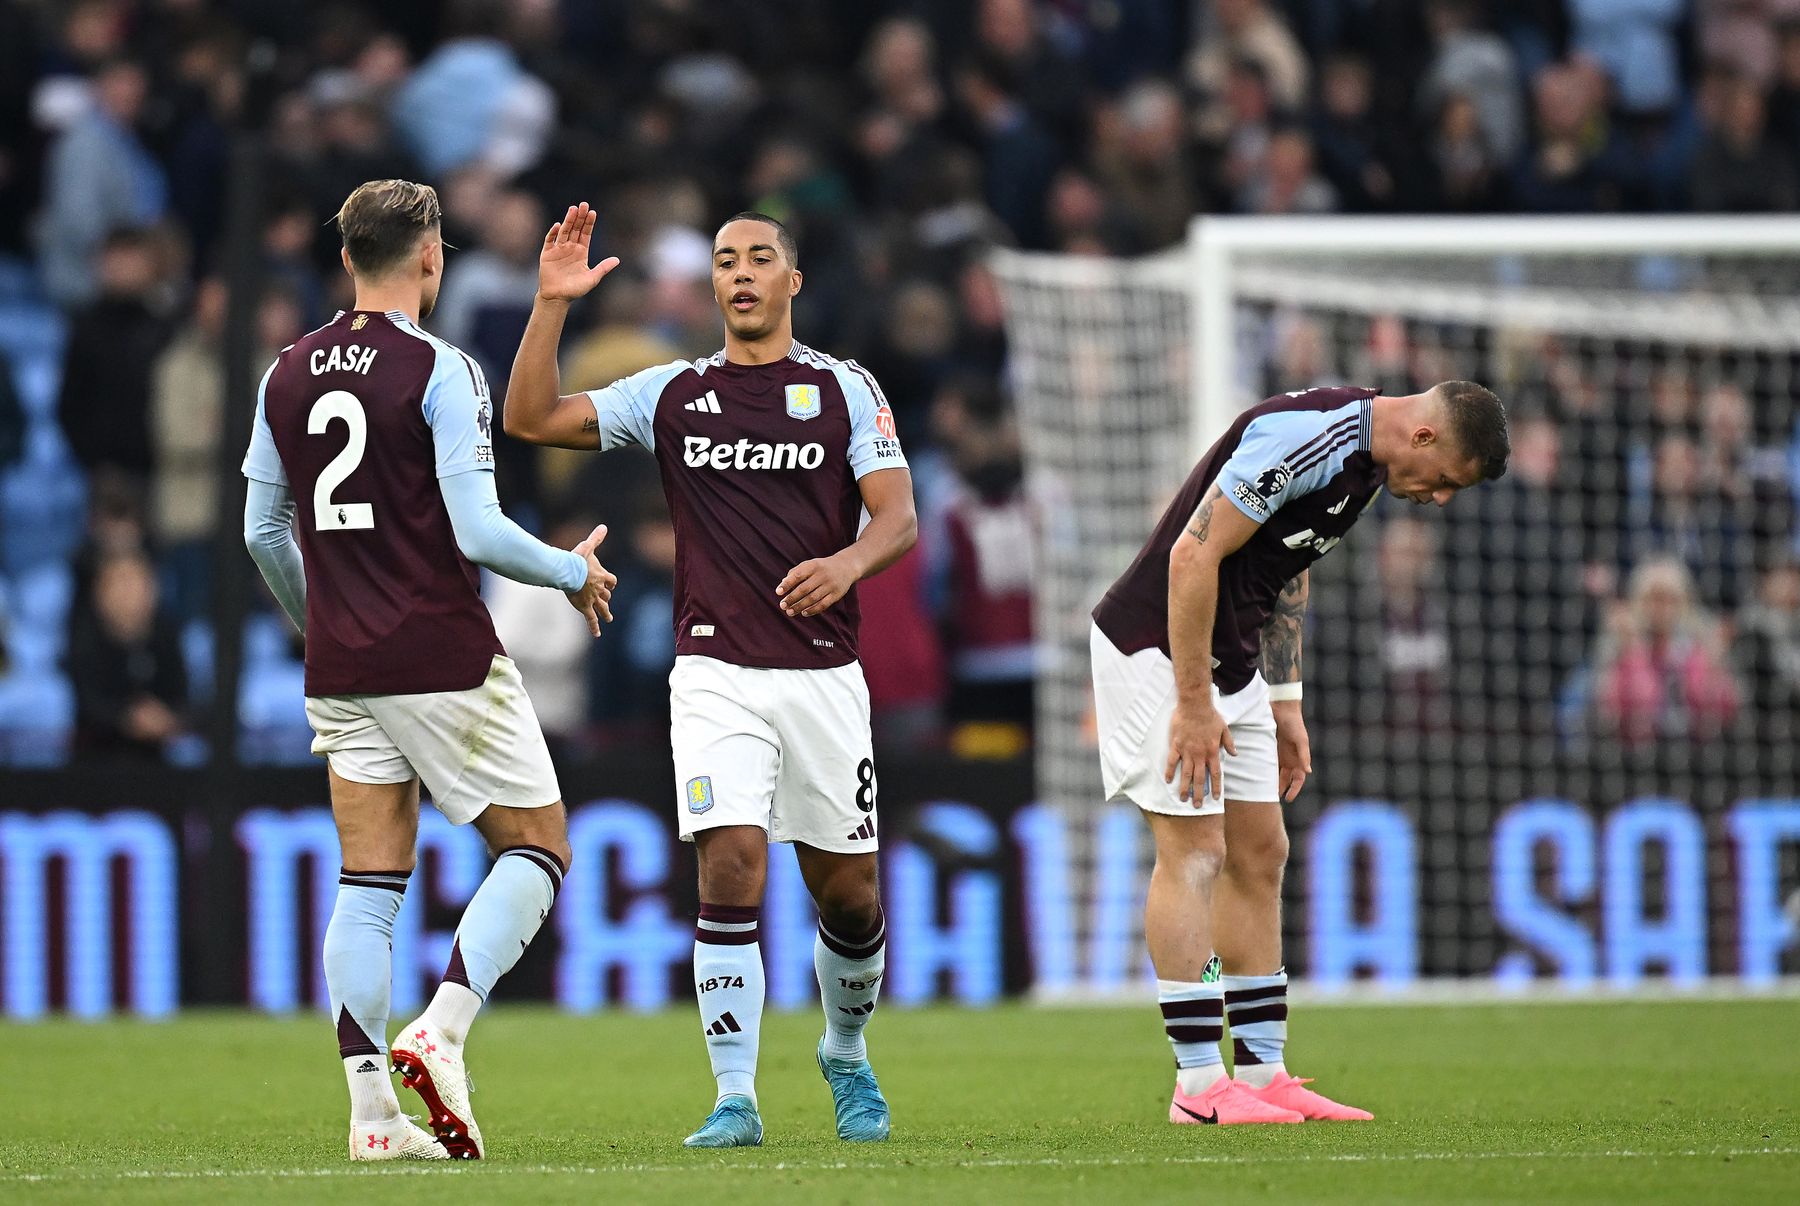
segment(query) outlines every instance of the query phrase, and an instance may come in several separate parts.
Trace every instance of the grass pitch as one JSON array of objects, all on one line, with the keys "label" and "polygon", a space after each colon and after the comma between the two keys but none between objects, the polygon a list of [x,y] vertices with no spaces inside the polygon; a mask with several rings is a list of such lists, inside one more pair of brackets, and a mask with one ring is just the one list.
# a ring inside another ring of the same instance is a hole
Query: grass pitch
[{"label": "grass pitch", "polygon": [[884,1010],[871,1028],[874,1062],[895,1112],[894,1138],[884,1145],[850,1146],[834,1139],[829,1095],[814,1066],[815,1015],[771,1015],[763,1036],[759,1093],[768,1136],[761,1150],[686,1152],[679,1141],[710,1109],[713,1089],[692,1015],[569,1017],[538,1009],[499,1009],[479,1020],[469,1051],[490,1158],[478,1164],[353,1166],[344,1159],[347,1107],[330,1028],[324,1021],[197,1013],[173,1022],[0,1026],[0,1202],[433,1202],[627,1201],[741,1205],[754,1202],[1382,1202],[1800,1202],[1800,1001],[1766,1001],[1296,1009],[1290,1046],[1295,1068],[1327,1092],[1375,1111],[1376,1123],[1223,1128],[1166,1124],[1171,1068],[1153,1009]]}]

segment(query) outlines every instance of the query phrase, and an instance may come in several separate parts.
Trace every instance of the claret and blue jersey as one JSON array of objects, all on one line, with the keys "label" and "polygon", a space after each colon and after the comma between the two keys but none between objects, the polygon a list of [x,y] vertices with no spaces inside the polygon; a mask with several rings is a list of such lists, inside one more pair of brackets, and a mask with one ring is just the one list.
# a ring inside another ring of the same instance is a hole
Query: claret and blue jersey
[{"label": "claret and blue jersey", "polygon": [[1224,498],[1261,526],[1245,545],[1222,561],[1213,638],[1214,680],[1223,694],[1238,691],[1256,674],[1260,652],[1260,634],[1283,587],[1336,544],[1378,495],[1387,472],[1369,456],[1372,389],[1330,388],[1297,391],[1269,399],[1245,411],[1197,464],[1136,558],[1095,609],[1094,622],[1116,647],[1128,655],[1154,646],[1168,653],[1168,554],[1209,489],[1216,484]]},{"label": "claret and blue jersey", "polygon": [[876,470],[906,467],[891,412],[873,376],[853,361],[839,360],[795,342],[787,357],[762,365],[733,364],[722,351],[698,362],[678,361],[639,372],[589,394],[597,414],[602,451],[633,443],[652,451],[658,462],[676,536],[675,609],[677,651],[756,668],[824,668],[855,662],[858,611],[853,591],[829,610],[811,618],[788,617],[779,608],[775,588],[797,563],[837,553],[856,539],[863,511],[857,480]]}]

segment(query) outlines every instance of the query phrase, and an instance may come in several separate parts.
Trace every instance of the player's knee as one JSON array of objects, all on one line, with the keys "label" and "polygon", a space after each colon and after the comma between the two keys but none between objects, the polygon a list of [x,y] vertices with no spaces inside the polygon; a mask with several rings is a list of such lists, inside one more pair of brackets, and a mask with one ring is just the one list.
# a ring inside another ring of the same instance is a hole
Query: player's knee
[{"label": "player's knee", "polygon": [[1211,883],[1220,875],[1226,861],[1226,851],[1222,838],[1210,838],[1174,849],[1158,849],[1157,864],[1176,874],[1184,882],[1192,886],[1203,886]]},{"label": "player's knee", "polygon": [[866,879],[843,877],[833,883],[815,902],[822,924],[834,933],[842,935],[859,935],[871,932],[878,926],[880,918],[879,896],[873,876]]},{"label": "player's knee", "polygon": [[1253,837],[1238,837],[1226,851],[1225,872],[1235,879],[1249,883],[1272,883],[1278,887],[1289,855],[1289,842],[1285,831],[1275,830],[1266,834],[1259,834]]},{"label": "player's knee", "polygon": [[[705,902],[714,904],[751,905],[760,903],[766,864],[766,839],[759,841],[748,840],[728,830],[716,830],[709,834],[703,834],[697,846],[701,895]],[[753,830],[756,837],[761,839],[761,830]]]}]

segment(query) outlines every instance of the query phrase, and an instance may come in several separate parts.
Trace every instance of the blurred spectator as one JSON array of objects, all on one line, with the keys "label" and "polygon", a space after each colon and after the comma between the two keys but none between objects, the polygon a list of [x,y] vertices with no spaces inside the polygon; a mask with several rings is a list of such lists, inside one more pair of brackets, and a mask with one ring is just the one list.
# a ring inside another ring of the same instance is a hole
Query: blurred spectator
[{"label": "blurred spectator", "polygon": [[1309,63],[1292,33],[1267,0],[1208,0],[1197,25],[1193,51],[1187,63],[1188,79],[1204,98],[1198,122],[1202,136],[1219,142],[1232,119],[1224,95],[1233,65],[1244,61],[1253,62],[1266,82],[1274,105],[1285,112],[1298,112],[1308,97]]},{"label": "blurred spectator", "polygon": [[1793,160],[1800,160],[1800,17],[1795,17],[1780,25],[1778,69],[1775,85],[1768,98],[1769,133]]},{"label": "blurred spectator", "polygon": [[1057,140],[1067,146],[1079,137],[1084,118],[1085,84],[1082,69],[1047,38],[1038,23],[1046,7],[1029,0],[979,0],[975,24],[977,41],[983,54],[996,66],[1005,70],[1023,103]]},{"label": "blurred spectator", "polygon": [[[209,277],[198,287],[190,320],[156,361],[152,375],[149,421],[154,467],[149,503],[149,530],[161,554],[167,606],[177,618],[187,620],[206,616],[213,536],[219,519],[217,492],[221,440],[225,418],[223,342],[228,296],[224,281]],[[254,365],[264,366],[302,334],[300,310],[292,297],[280,290],[264,295],[259,307]]]},{"label": "blurred spectator", "polygon": [[1193,166],[1184,150],[1184,118],[1180,96],[1168,82],[1148,79],[1130,87],[1115,106],[1103,108],[1096,122],[1094,158],[1098,173],[1136,226],[1140,240],[1148,249],[1160,249],[1182,239],[1196,204],[1192,186]]},{"label": "blurred spectator", "polygon": [[945,520],[949,557],[944,625],[951,670],[950,718],[955,722],[1000,722],[1028,729],[1034,721],[1033,703],[1036,663],[1031,620],[1036,514],[1025,489],[1016,423],[996,391],[983,391],[965,399],[967,415],[953,459],[963,486],[948,504]]},{"label": "blurred spectator", "polygon": [[1572,51],[1593,58],[1611,77],[1615,107],[1629,114],[1660,113],[1674,109],[1682,98],[1677,35],[1690,7],[1684,0],[1566,0],[1573,29]]},{"label": "blurred spectator", "polygon": [[1661,438],[1654,448],[1649,506],[1637,510],[1631,539],[1634,561],[1666,557],[1680,562],[1698,585],[1699,595],[1710,607],[1730,609],[1741,599],[1753,558],[1748,502],[1705,477],[1699,449],[1689,436],[1674,433]]},{"label": "blurred spectator", "polygon": [[1405,157],[1385,125],[1374,114],[1369,62],[1358,55],[1340,54],[1331,58],[1324,67],[1313,134],[1320,169],[1344,202],[1344,208],[1353,212],[1381,211],[1394,207],[1399,193],[1399,165]]},{"label": "blurred spectator", "polygon": [[450,6],[450,37],[435,48],[396,92],[389,112],[405,145],[429,177],[440,177],[469,164],[479,164],[503,176],[513,176],[536,165],[545,151],[557,114],[556,98],[549,88],[521,65],[513,49],[502,39],[505,6],[497,0],[458,0]]},{"label": "blurred spectator", "polygon": [[1331,186],[1313,170],[1313,155],[1311,143],[1304,131],[1293,125],[1277,129],[1270,140],[1264,161],[1240,191],[1237,208],[1242,212],[1261,214],[1313,214],[1330,212],[1336,208],[1336,195]]},{"label": "blurred spectator", "polygon": [[69,673],[77,696],[77,749],[92,755],[159,759],[168,743],[188,730],[184,715],[189,691],[176,622],[159,605],[156,578],[148,559],[139,553],[115,552],[98,561],[92,591],[71,617],[68,650]]},{"label": "blurred spectator", "polygon": [[602,744],[617,746],[666,741],[669,718],[669,677],[675,661],[673,622],[675,539],[662,491],[647,484],[637,491],[628,510],[623,510],[626,539],[615,547],[612,534],[600,551],[619,580],[610,602],[616,621],[595,646],[589,661],[589,711]]},{"label": "blurred spectator", "polygon": [[151,379],[157,359],[171,335],[172,323],[157,307],[163,282],[157,247],[149,233],[120,230],[106,237],[98,258],[99,297],[73,317],[65,351],[58,417],[77,463],[88,473],[118,476],[140,499],[153,465],[149,424]]},{"label": "blurred spectator", "polygon": [[1443,567],[1439,556],[1440,528],[1401,512],[1383,520],[1375,560],[1380,597],[1379,674],[1373,681],[1365,677],[1357,680],[1385,701],[1386,721],[1389,732],[1418,733],[1442,730],[1450,726],[1451,635],[1442,597]]},{"label": "blurred spectator", "polygon": [[1203,134],[1200,147],[1207,160],[1205,175],[1207,194],[1205,201],[1210,208],[1227,209],[1236,203],[1240,193],[1265,164],[1277,119],[1264,68],[1251,59],[1241,59],[1232,64],[1227,75],[1223,102],[1229,120],[1213,134]]},{"label": "blurred spectator", "polygon": [[934,747],[941,739],[947,683],[944,651],[926,603],[926,555],[917,545],[882,573],[856,585],[856,596],[861,618],[859,656],[870,695],[872,736],[878,747],[897,752],[916,752]]},{"label": "blurred spectator", "polygon": [[542,205],[528,192],[507,189],[494,196],[483,211],[473,217],[477,242],[471,249],[447,256],[444,283],[428,324],[445,339],[474,356],[491,381],[504,382],[537,291],[537,259],[550,224]]},{"label": "blurred spectator", "polygon": [[1506,476],[1463,498],[1447,511],[1450,597],[1454,600],[1453,630],[1464,697],[1460,709],[1488,733],[1503,735],[1547,734],[1551,729],[1551,704],[1583,657],[1595,617],[1590,617],[1584,568],[1579,556],[1544,557],[1545,550],[1581,549],[1579,501],[1566,486],[1563,435],[1551,417],[1527,412],[1510,420],[1512,453]]},{"label": "blurred spectator", "polygon": [[1604,110],[1604,80],[1592,66],[1571,62],[1547,66],[1534,81],[1535,147],[1523,158],[1513,180],[1513,199],[1522,210],[1534,212],[1593,212],[1617,209],[1622,195],[1618,180],[1617,147]]},{"label": "blurred spectator", "polygon": [[1022,246],[1040,249],[1046,246],[1044,199],[1062,156],[1057,144],[1010,88],[1004,68],[978,58],[966,62],[958,72],[958,96],[986,160],[985,193],[988,205]]},{"label": "blurred spectator", "polygon": [[162,166],[144,145],[136,128],[150,87],[144,67],[128,59],[112,59],[94,71],[90,105],[52,142],[46,163],[44,201],[38,229],[39,262],[47,294],[66,307],[90,302],[103,287],[96,269],[97,253],[109,234],[124,227],[147,227],[163,219],[168,205],[168,180]]},{"label": "blurred spectator", "polygon": [[1433,199],[1437,207],[1450,212],[1484,212],[1498,208],[1501,200],[1500,163],[1490,147],[1473,103],[1463,94],[1454,94],[1446,98],[1437,115],[1429,149],[1430,162],[1434,173]]},{"label": "blurred spectator", "polygon": [[1758,747],[1777,752],[1791,760],[1781,769],[1791,773],[1795,734],[1800,731],[1800,563],[1789,557],[1767,568],[1759,579],[1755,599],[1740,613],[1732,655],[1739,679],[1747,688],[1747,718],[1753,728],[1752,735]]},{"label": "blurred spectator", "polygon": [[1594,661],[1595,702],[1600,730],[1630,747],[1643,748],[1662,741],[1704,741],[1719,737],[1735,719],[1740,697],[1714,623],[1698,606],[1688,572],[1673,558],[1653,558],[1638,566],[1628,582],[1625,601],[1614,610]]},{"label": "blurred spectator", "polygon": [[[276,200],[266,215],[261,236],[265,271],[271,283],[287,292],[300,308],[304,330],[321,326],[331,317],[325,273],[329,271],[331,282],[348,283],[341,265],[334,256],[322,273],[320,261],[314,256],[314,232],[319,216],[302,194],[296,193]],[[345,198],[341,196],[329,202],[329,213],[334,214]]]},{"label": "blurred spectator", "polygon": [[1700,405],[1701,425],[1700,476],[1704,492],[1720,500],[1720,505],[1744,521],[1752,544],[1747,557],[1757,568],[1773,563],[1791,544],[1795,532],[1794,511],[1784,449],[1757,444],[1751,406],[1742,388],[1728,381],[1708,388]]},{"label": "blurred spectator", "polygon": [[955,304],[947,290],[928,280],[908,280],[899,285],[884,308],[885,320],[867,355],[867,364],[892,406],[903,445],[916,440],[923,426],[925,407],[951,369],[957,331]]},{"label": "blurred spectator", "polygon": [[1766,102],[1763,90],[1749,79],[1739,77],[1727,86],[1717,111],[1711,114],[1707,131],[1692,168],[1692,196],[1695,209],[1706,212],[1764,212],[1793,210],[1800,201],[1800,181],[1792,150],[1767,137]]},{"label": "blurred spectator", "polygon": [[1429,0],[1424,8],[1435,51],[1415,94],[1419,113],[1429,121],[1437,121],[1451,98],[1461,96],[1472,106],[1482,140],[1497,161],[1511,162],[1524,145],[1525,125],[1518,69],[1511,49],[1503,38],[1480,27],[1480,5],[1474,0]]},{"label": "blurred spectator", "polygon": [[[579,735],[586,729],[588,709],[586,664],[595,642],[584,615],[574,609],[562,592],[522,583],[500,575],[484,574],[484,593],[499,639],[518,667],[546,736],[559,743]],[[546,532],[543,540],[554,547],[571,548],[588,536],[595,525],[582,517],[561,521]],[[613,559],[603,546],[598,554],[609,562]],[[604,639],[614,639],[611,629],[603,625]]]}]

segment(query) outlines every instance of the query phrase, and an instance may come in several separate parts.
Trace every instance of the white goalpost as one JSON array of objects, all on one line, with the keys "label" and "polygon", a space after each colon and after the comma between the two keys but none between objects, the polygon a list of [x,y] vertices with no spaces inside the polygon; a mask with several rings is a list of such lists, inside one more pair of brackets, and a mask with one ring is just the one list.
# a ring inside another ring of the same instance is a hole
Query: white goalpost
[{"label": "white goalpost", "polygon": [[[1454,377],[1495,388],[1513,415],[1514,463],[1509,478],[1428,515],[1386,499],[1316,571],[1305,678],[1317,778],[1289,815],[1294,841],[1286,922],[1289,962],[1320,986],[1446,978],[1634,987],[1723,977],[1749,984],[1800,971],[1795,922],[1782,905],[1800,884],[1800,778],[1782,674],[1755,639],[1796,543],[1794,484],[1800,464],[1800,224],[1786,218],[1200,218],[1183,248],[1137,262],[1000,252],[993,261],[1007,301],[1012,381],[1031,482],[1047,512],[1034,614],[1044,656],[1039,691],[1038,791],[1080,837],[1071,856],[1079,967],[1068,992],[1115,992],[1144,971],[1133,897],[1144,849],[1136,828],[1101,806],[1087,679],[1087,613],[1138,548],[1176,484],[1242,408],[1272,394],[1319,384],[1361,384],[1400,394]],[[1683,664],[1657,687],[1632,652],[1656,626],[1657,590],[1674,594]]]}]

